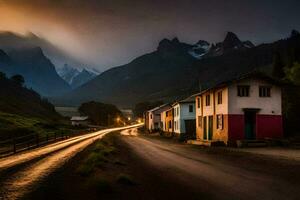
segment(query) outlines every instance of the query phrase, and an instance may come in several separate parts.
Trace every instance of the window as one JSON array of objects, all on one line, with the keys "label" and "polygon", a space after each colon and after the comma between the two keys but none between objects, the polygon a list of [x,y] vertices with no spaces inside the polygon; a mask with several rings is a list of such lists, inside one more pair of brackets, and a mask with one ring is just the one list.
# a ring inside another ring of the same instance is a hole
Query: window
[{"label": "window", "polygon": [[206,106],[210,106],[210,95],[206,95]]},{"label": "window", "polygon": [[189,112],[193,112],[193,105],[189,105]]},{"label": "window", "polygon": [[173,128],[172,127],[172,124],[170,120],[169,122],[169,129]]},{"label": "window", "polygon": [[168,117],[168,112],[166,112],[166,117]]},{"label": "window", "polygon": [[237,89],[237,93],[239,94],[236,94],[240,97],[248,97],[249,95],[250,86],[242,85],[244,86],[238,86]]},{"label": "window", "polygon": [[218,97],[217,102],[218,104],[222,104],[222,91],[221,91],[219,92],[218,93]]},{"label": "window", "polygon": [[223,115],[219,114],[221,115],[217,115],[217,129],[223,129]]},{"label": "window", "polygon": [[202,116],[198,116],[198,127],[202,127]]},{"label": "window", "polygon": [[177,122],[175,120],[174,125],[175,130],[177,130]]},{"label": "window", "polygon": [[259,89],[259,97],[270,97],[271,95],[271,87],[267,86],[260,86]]},{"label": "window", "polygon": [[197,98],[197,107],[200,108],[200,98],[201,97]]},{"label": "window", "polygon": [[177,116],[179,116],[179,107],[177,107]]},{"label": "window", "polygon": [[152,118],[152,113],[150,116],[151,120]]}]

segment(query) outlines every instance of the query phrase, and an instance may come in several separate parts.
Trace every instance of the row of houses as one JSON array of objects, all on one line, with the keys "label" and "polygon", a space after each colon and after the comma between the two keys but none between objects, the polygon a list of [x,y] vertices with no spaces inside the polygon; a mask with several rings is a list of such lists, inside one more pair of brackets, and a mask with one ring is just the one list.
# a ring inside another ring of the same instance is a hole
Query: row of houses
[{"label": "row of houses", "polygon": [[270,138],[279,138],[283,137],[282,111],[282,105],[281,84],[275,80],[262,74],[253,73],[241,77],[217,84],[212,87],[202,91],[187,98],[170,104],[165,104],[150,110],[145,113],[145,126],[150,132],[161,131],[167,134],[175,135],[186,134],[198,141],[209,143],[214,142],[221,142],[228,145],[235,144],[237,140],[256,140]]}]

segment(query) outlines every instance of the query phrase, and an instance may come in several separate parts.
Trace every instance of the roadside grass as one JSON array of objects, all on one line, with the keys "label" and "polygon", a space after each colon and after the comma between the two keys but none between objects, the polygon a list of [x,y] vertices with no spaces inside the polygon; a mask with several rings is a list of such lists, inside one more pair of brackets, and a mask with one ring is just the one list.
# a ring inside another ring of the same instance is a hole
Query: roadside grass
[{"label": "roadside grass", "polygon": [[114,147],[113,142],[113,135],[110,134],[106,136],[101,140],[97,141],[91,152],[83,162],[84,163],[81,163],[77,169],[77,173],[78,173],[83,176],[88,176],[98,168],[104,167],[104,164],[109,162],[113,162],[111,157],[110,159],[110,155],[115,154],[117,153],[117,149]]},{"label": "roadside grass", "polygon": [[93,189],[94,190],[99,193],[107,193],[112,191],[113,189],[112,185],[111,184],[108,180],[104,178],[99,176],[94,176],[96,177],[93,177],[89,179],[88,180],[87,185],[88,187]]},{"label": "roadside grass", "polygon": [[137,185],[137,184],[130,175],[126,174],[119,174],[119,176],[117,178],[117,182],[124,185],[128,185],[132,186],[133,185]]}]

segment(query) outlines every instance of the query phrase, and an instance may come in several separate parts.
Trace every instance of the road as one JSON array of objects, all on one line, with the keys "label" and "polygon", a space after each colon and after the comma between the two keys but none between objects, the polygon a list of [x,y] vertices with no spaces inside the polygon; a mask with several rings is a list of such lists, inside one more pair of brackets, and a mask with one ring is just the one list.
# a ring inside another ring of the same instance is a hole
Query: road
[{"label": "road", "polygon": [[62,141],[54,143],[50,145],[15,155],[0,159],[0,199],[18,199],[31,190],[32,187],[60,167],[67,161],[91,144],[96,140],[100,139],[108,133],[112,132],[140,126],[141,124],[137,125],[119,128],[112,128],[72,138]]},{"label": "road", "polygon": [[[214,199],[277,199],[281,200],[286,199],[299,199],[300,193],[300,175],[299,162],[294,160],[278,160],[274,158],[258,155],[240,152],[225,152],[221,149],[216,152],[210,152],[206,149],[197,148],[186,145],[182,145],[165,140],[143,136],[132,137],[138,133],[135,129],[122,131],[123,139],[134,151],[150,165],[163,172],[160,174],[173,175],[179,181],[185,184],[187,188],[191,188],[202,193],[207,194]],[[125,137],[127,134],[131,137]]]}]

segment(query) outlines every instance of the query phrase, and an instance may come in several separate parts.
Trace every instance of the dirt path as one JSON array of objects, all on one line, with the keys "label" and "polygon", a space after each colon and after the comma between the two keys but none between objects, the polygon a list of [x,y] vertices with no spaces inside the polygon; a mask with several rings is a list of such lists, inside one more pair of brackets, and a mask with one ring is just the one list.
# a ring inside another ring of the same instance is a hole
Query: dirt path
[{"label": "dirt path", "polygon": [[0,181],[0,199],[19,199],[25,194],[31,191],[31,189],[35,184],[39,184],[42,180],[50,174],[54,172],[77,154],[95,141],[103,137],[110,132],[125,129],[123,128],[112,128],[80,136],[63,141],[52,144],[41,148],[11,156],[6,158],[0,159],[0,172],[1,176]]},{"label": "dirt path", "polygon": [[181,182],[185,183],[187,187],[192,188],[196,191],[200,191],[216,199],[299,199],[300,191],[300,179],[299,175],[300,173],[299,162],[284,160],[274,160],[267,158],[247,154],[231,152],[207,152],[207,150],[200,150],[184,145],[180,145],[167,141],[154,139],[147,137],[128,137],[123,139],[137,154],[155,168],[175,177]]},{"label": "dirt path", "polygon": [[[31,191],[21,198],[27,200],[37,200],[42,199],[46,200],[59,199],[66,200],[70,199],[74,200],[89,199],[87,200],[106,199],[154,200],[167,199],[226,199],[230,200],[241,199],[299,199],[300,191],[300,163],[296,161],[265,156],[219,148],[209,148],[180,144],[176,142],[158,137],[151,137],[139,134],[136,128],[121,131],[121,135],[116,133],[108,135],[98,142],[91,145],[67,161],[48,176],[32,186]],[[90,158],[111,151],[100,163],[96,160],[97,164],[90,173],[84,175],[77,172]],[[102,151],[94,148],[98,146],[103,147]]]}]

